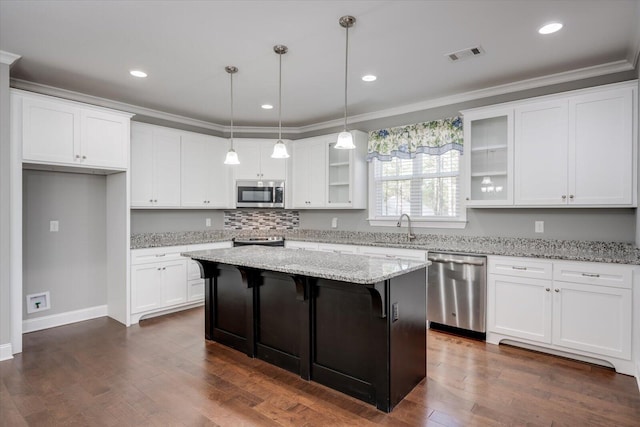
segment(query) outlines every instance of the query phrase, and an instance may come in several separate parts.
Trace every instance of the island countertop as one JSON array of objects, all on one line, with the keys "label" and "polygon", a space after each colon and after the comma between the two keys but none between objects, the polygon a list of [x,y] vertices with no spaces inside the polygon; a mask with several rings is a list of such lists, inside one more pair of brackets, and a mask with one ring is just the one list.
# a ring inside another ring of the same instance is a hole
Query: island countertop
[{"label": "island countertop", "polygon": [[180,254],[192,259],[273,271],[297,275],[308,276],[367,285],[376,283],[426,267],[430,263],[401,259],[379,259],[362,255],[340,254],[326,252],[306,251],[276,247],[243,246],[231,248],[188,252]]}]

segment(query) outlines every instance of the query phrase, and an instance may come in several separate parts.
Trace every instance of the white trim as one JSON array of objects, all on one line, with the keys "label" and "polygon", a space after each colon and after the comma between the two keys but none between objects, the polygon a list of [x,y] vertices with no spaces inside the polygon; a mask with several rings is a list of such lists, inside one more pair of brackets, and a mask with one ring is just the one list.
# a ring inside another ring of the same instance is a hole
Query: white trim
[{"label": "white trim", "polygon": [[108,305],[101,305],[78,310],[40,317],[24,320],[22,323],[23,333],[27,333],[36,331],[60,326],[106,316],[108,315]]},{"label": "white trim", "polygon": [[[482,89],[424,101],[407,105],[348,117],[351,124],[410,113],[453,104],[546,86],[632,70],[634,69],[633,61],[621,60],[593,66],[514,82]],[[169,121],[225,133],[230,131],[230,127],[214,123],[116,101],[19,79],[11,79],[11,86],[16,88],[77,101]],[[309,125],[283,128],[284,133],[293,134],[299,134],[343,126],[343,119],[336,119]],[[242,126],[234,126],[236,133],[259,134],[269,133],[277,131],[276,127]]]},{"label": "white trim", "polygon": [[[457,229],[466,229],[467,221],[460,220],[462,221],[444,220],[440,221],[434,220],[430,220],[412,219],[412,228],[434,228]],[[398,218],[391,219],[373,218],[368,218],[367,220],[370,226],[397,227]]]},{"label": "white trim", "polygon": [[0,63],[9,65],[10,66],[17,60],[21,58],[21,57],[22,56],[5,51],[0,50]]},{"label": "white trim", "polygon": [[[603,64],[525,80],[452,95],[420,102],[403,106],[348,117],[350,124],[405,114],[478,99],[547,86],[621,72],[634,70],[633,64],[625,59]],[[319,130],[331,127],[342,126],[343,120],[338,119],[300,127],[297,130],[301,133]]]},{"label": "white trim", "polygon": [[161,310],[139,313],[135,314],[131,314],[130,321],[130,326],[138,324],[140,320],[144,320],[165,315],[194,308],[204,305],[204,297],[203,299],[183,304],[175,307],[160,309]]},{"label": "white trim", "polygon": [[6,343],[8,344],[4,344],[0,345],[0,361],[8,360],[13,358],[12,346],[11,343]]}]

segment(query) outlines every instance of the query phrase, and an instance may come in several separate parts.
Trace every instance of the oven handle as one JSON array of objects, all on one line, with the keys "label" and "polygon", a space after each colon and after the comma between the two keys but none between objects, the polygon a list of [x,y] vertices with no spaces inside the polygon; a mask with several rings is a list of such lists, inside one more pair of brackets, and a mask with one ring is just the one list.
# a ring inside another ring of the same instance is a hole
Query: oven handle
[{"label": "oven handle", "polygon": [[451,258],[442,258],[428,257],[428,260],[433,262],[440,263],[451,263],[463,265],[482,266],[486,265],[484,261],[467,261],[459,260]]}]

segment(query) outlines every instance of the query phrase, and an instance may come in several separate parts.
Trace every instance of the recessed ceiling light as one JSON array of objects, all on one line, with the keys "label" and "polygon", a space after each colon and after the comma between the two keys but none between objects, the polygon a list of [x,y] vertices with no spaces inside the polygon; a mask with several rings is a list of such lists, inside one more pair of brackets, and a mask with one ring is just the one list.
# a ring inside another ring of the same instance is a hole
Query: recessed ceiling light
[{"label": "recessed ceiling light", "polygon": [[144,72],[140,70],[131,70],[130,73],[131,75],[136,77],[143,78],[147,77],[147,73]]},{"label": "recessed ceiling light", "polygon": [[261,105],[261,108],[266,110],[270,110],[274,108],[274,106],[270,104],[265,104]]},{"label": "recessed ceiling light", "polygon": [[374,75],[364,75],[362,78],[363,81],[368,82],[372,82],[376,80],[378,78]]},{"label": "recessed ceiling light", "polygon": [[545,35],[554,33],[562,29],[563,25],[562,23],[557,22],[554,22],[547,24],[539,28],[538,32]]}]

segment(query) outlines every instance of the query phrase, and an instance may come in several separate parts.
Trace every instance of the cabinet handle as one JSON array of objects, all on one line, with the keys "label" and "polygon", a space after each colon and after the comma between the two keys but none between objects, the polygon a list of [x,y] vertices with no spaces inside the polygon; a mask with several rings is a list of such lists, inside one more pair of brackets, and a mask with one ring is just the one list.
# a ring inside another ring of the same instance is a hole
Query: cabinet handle
[{"label": "cabinet handle", "polygon": [[166,267],[161,268],[164,270],[166,270]]},{"label": "cabinet handle", "polygon": [[167,255],[165,254],[157,254],[154,256],[159,257],[163,257]]},{"label": "cabinet handle", "polygon": [[582,276],[586,277],[599,278],[600,276],[599,274],[595,273],[581,273]]},{"label": "cabinet handle", "polygon": [[86,159],[86,155],[85,157],[83,154],[82,159]]},{"label": "cabinet handle", "polygon": [[566,200],[567,196],[566,198],[566,195],[562,195],[562,200]]},{"label": "cabinet handle", "polygon": [[516,266],[512,266],[512,269],[515,270],[519,270],[526,271],[527,269],[527,267]]},{"label": "cabinet handle", "polygon": [[569,197],[572,201],[574,199],[574,195],[570,195]]},{"label": "cabinet handle", "polygon": [[388,258],[392,259],[396,259],[397,257],[394,255],[385,254],[385,257]]},{"label": "cabinet handle", "polygon": [[560,289],[557,288],[553,290],[556,292],[557,293],[561,292],[560,291]]},{"label": "cabinet handle", "polygon": [[161,271],[163,269],[161,268],[157,268],[158,271]]},{"label": "cabinet handle", "polygon": [[550,290],[550,288],[545,288],[545,291],[549,292]]},{"label": "cabinet handle", "polygon": [[154,199],[154,203],[157,203],[157,199]]},{"label": "cabinet handle", "polygon": [[75,155],[76,160],[77,159],[80,159],[80,155]]},{"label": "cabinet handle", "polygon": [[466,201],[469,201],[471,199],[468,197],[466,197]]},{"label": "cabinet handle", "polygon": [[153,201],[153,199],[150,199],[149,202],[152,203]]}]

